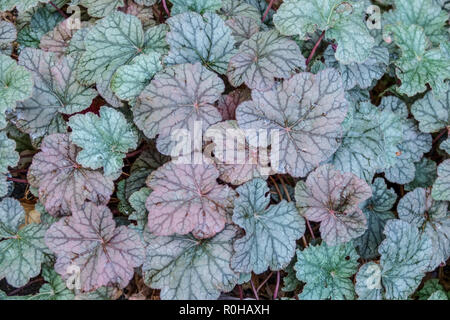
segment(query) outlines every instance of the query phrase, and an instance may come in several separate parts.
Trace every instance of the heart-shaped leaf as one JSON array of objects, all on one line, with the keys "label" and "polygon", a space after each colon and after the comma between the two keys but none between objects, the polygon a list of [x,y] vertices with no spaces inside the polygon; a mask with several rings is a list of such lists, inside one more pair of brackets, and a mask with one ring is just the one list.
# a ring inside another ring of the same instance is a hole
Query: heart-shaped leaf
[{"label": "heart-shaped leaf", "polygon": [[236,227],[228,225],[224,230],[210,239],[200,241],[190,235],[182,236],[177,235],[164,237],[155,236],[145,232],[147,247],[147,257],[143,267],[146,284],[153,288],[161,289],[161,299],[194,300],[217,299],[221,292],[231,291],[239,279],[239,274],[234,272],[230,267],[232,251],[232,244],[237,232]]},{"label": "heart-shaped leaf", "polygon": [[41,202],[49,213],[54,216],[70,214],[72,207],[81,207],[87,199],[98,205],[107,204],[114,189],[114,185],[112,179],[106,178],[101,171],[96,171],[82,167],[76,160],[80,150],[79,148],[70,142],[68,134],[54,134],[46,137],[41,144],[41,152],[37,154],[33,157],[33,161],[29,169],[28,180],[31,186],[39,189],[39,197]]},{"label": "heart-shaped leaf", "polygon": [[233,246],[234,252],[231,262],[231,267],[235,270],[241,272],[248,273],[252,271],[257,274],[264,272],[269,268],[272,270],[278,270],[282,269],[288,265],[295,253],[296,245],[296,241],[304,234],[305,228],[305,223],[296,209],[294,203],[283,200],[278,204],[269,206],[270,200],[269,189],[266,182],[261,179],[253,179],[237,189],[239,196],[234,203],[233,222],[241,227],[245,230],[245,236],[235,241]]},{"label": "heart-shaped leaf", "polygon": [[[260,135],[261,129],[265,135],[270,134],[273,141],[277,134],[280,140],[272,146],[271,159],[272,168],[279,173],[288,173],[296,177],[303,177],[334,153],[338,147],[342,132],[341,124],[346,116],[347,106],[342,85],[342,81],[338,72],[332,69],[326,69],[315,75],[308,73],[299,73],[268,91],[264,92],[253,90],[252,95],[252,101],[242,103],[236,110],[236,117],[239,125],[243,130],[251,129],[256,130]],[[259,137],[259,146],[265,146],[262,142],[264,137]]]},{"label": "heart-shaped leaf", "polygon": [[[162,154],[177,156],[180,150],[176,149],[177,141],[174,137],[180,131],[186,130],[189,142],[183,141],[182,145],[191,147],[186,153],[193,152],[190,134],[195,131],[194,126],[198,125],[203,133],[211,125],[221,120],[221,115],[214,105],[224,90],[224,83],[216,74],[208,70],[199,63],[195,64],[183,64],[168,68],[157,74],[138,99],[137,103],[133,110],[134,120],[139,129],[141,129],[148,138],[153,138],[159,134],[157,141],[157,148]],[[175,154],[171,154],[173,150]]]},{"label": "heart-shaped leaf", "polygon": [[11,285],[15,287],[21,287],[27,283],[31,278],[37,276],[40,272],[42,264],[44,260],[44,254],[49,254],[48,250],[44,242],[44,237],[46,229],[44,225],[31,223],[25,226],[25,212],[22,206],[17,200],[10,198],[6,198],[0,202],[0,240],[0,258],[0,279],[6,277],[6,281]]},{"label": "heart-shaped leaf", "polygon": [[71,138],[72,142],[83,149],[79,152],[76,158],[79,163],[84,166],[89,168],[96,169],[103,167],[105,175],[115,177],[120,175],[123,164],[123,159],[127,151],[137,149],[137,133],[127,121],[123,114],[111,108],[105,107],[100,107],[99,116],[91,113],[76,115],[70,118],[69,125],[72,129]]},{"label": "heart-shaped leaf", "polygon": [[235,42],[230,30],[222,19],[216,13],[206,12],[203,16],[194,12],[186,12],[169,18],[166,22],[170,27],[170,31],[167,35],[167,42],[171,48],[165,62],[169,64],[176,64],[200,62],[205,66],[221,74],[225,74],[230,59],[235,53]]},{"label": "heart-shaped leaf", "polygon": [[231,58],[227,73],[229,81],[233,86],[237,87],[244,83],[251,89],[264,90],[270,89],[275,83],[274,78],[289,78],[295,69],[300,68],[305,69],[305,59],[301,54],[299,47],[294,41],[282,36],[275,30],[270,31],[260,32],[253,35],[250,39],[245,41],[240,45],[238,53]]},{"label": "heart-shaped leaf", "polygon": [[333,245],[349,241],[354,238],[361,236],[367,228],[367,223],[366,218],[359,205],[373,195],[370,186],[363,180],[350,173],[343,173],[334,169],[332,165],[323,165],[310,174],[305,182],[301,181],[297,183],[295,191],[296,204],[303,216],[312,221],[320,222],[320,231],[322,239],[329,245]]},{"label": "heart-shaped leaf", "polygon": [[66,279],[75,269],[79,271],[81,290],[86,291],[91,291],[106,285],[116,284],[122,288],[126,286],[133,276],[134,268],[139,266],[144,262],[145,250],[139,236],[136,232],[125,226],[116,227],[111,211],[105,206],[98,206],[87,201],[82,209],[73,209],[71,217],[63,218],[49,228],[45,236],[46,245],[57,255],[55,270]]},{"label": "heart-shaped leaf", "polygon": [[216,180],[219,176],[219,172],[210,161],[204,159],[198,164],[192,163],[190,157],[173,160],[152,173],[148,181],[148,187],[153,190],[145,204],[149,212],[148,221],[149,231],[157,235],[187,234],[192,231],[197,238],[208,238],[213,236],[224,228],[227,220],[227,214],[231,213],[235,194],[234,190],[227,186],[218,184]]},{"label": "heart-shaped leaf", "polygon": [[311,300],[326,299],[346,300],[354,299],[355,293],[354,286],[350,278],[357,270],[358,263],[357,261],[359,257],[352,243],[347,243],[334,246],[330,246],[325,243],[314,246],[310,246],[302,250],[297,250],[297,261],[294,267],[296,271],[297,278],[306,283],[301,294],[299,295],[299,299]]}]

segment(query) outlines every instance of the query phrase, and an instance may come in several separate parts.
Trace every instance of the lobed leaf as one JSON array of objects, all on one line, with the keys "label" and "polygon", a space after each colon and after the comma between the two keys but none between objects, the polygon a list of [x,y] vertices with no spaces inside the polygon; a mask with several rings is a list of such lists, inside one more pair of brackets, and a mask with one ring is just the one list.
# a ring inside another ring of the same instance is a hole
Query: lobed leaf
[{"label": "lobed leaf", "polygon": [[302,55],[298,46],[294,41],[282,36],[275,30],[255,33],[250,39],[245,41],[240,45],[238,53],[231,58],[228,68],[227,75],[230,82],[235,88],[244,83],[250,88],[265,91],[273,87],[275,83],[274,78],[289,78],[297,67],[305,70],[305,59]]},{"label": "lobed leaf", "polygon": [[367,220],[364,214],[359,207],[361,203],[371,197],[372,193],[370,186],[364,181],[350,173],[343,173],[334,169],[330,164],[320,166],[307,177],[306,182],[301,181],[296,184],[295,192],[296,204],[301,214],[307,219],[313,221],[320,222],[320,231],[322,239],[329,245],[334,245],[347,242],[364,234],[367,228]]},{"label": "lobed leaf", "polygon": [[[236,116],[239,126],[245,130],[258,130],[263,129],[271,135],[270,141],[275,140],[271,154],[271,166],[277,173],[288,173],[296,177],[304,177],[321,162],[327,159],[337,150],[342,132],[341,126],[347,111],[347,103],[345,99],[341,79],[337,71],[330,69],[326,69],[315,75],[308,73],[299,73],[268,91],[263,92],[255,90],[252,93],[252,101],[242,103],[236,110]],[[263,138],[261,134],[259,145],[265,147]]]},{"label": "lobed leaf", "polygon": [[61,219],[49,228],[45,236],[45,241],[48,247],[56,254],[57,259],[54,270],[64,278],[71,274],[73,267],[79,268],[81,291],[91,291],[110,284],[115,284],[122,288],[126,286],[133,276],[135,267],[139,267],[144,261],[145,254],[144,247],[138,234],[130,228],[124,226],[116,227],[111,211],[105,206],[98,206],[87,201],[82,208],[73,208],[72,216]]},{"label": "lobed leaf", "polygon": [[296,241],[304,234],[305,228],[304,220],[300,216],[293,203],[282,200],[279,204],[269,206],[270,200],[269,189],[266,182],[261,179],[254,179],[236,189],[239,195],[234,204],[233,222],[245,230],[245,236],[236,240],[233,245],[234,251],[231,262],[231,267],[236,271],[247,273],[252,271],[257,274],[264,272],[269,268],[272,270],[278,270],[282,269],[288,265],[295,253],[296,245]]},{"label": "lobed leaf", "polygon": [[206,12],[203,16],[195,12],[187,12],[170,17],[166,22],[170,27],[170,31],[167,35],[166,40],[170,47],[170,50],[165,62],[170,65],[201,62],[204,66],[220,74],[225,74],[230,58],[234,55],[235,51],[234,47],[235,41],[230,30],[222,19],[217,14],[210,12]]},{"label": "lobed leaf", "polygon": [[156,235],[165,236],[175,234],[187,234],[191,232],[199,239],[210,238],[223,229],[227,220],[227,216],[231,211],[235,194],[234,190],[227,186],[218,184],[216,180],[219,176],[219,172],[213,164],[205,158],[196,164],[187,159],[179,158],[164,165],[152,173],[147,182],[148,187],[152,189],[152,192],[147,200],[146,205],[149,212],[148,221],[148,230]]},{"label": "lobed leaf", "polygon": [[39,198],[47,211],[54,216],[66,215],[70,214],[72,208],[80,208],[86,201],[90,201],[98,205],[103,205],[107,204],[114,189],[114,185],[112,179],[105,177],[101,171],[89,169],[81,166],[77,161],[77,157],[81,150],[70,141],[69,134],[53,134],[45,137],[41,145],[41,152],[34,156],[28,174],[28,180],[31,186],[38,189],[39,193]]},{"label": "lobed leaf", "polygon": [[232,254],[232,242],[237,232],[236,228],[231,225],[227,225],[224,230],[210,239],[199,240],[189,235],[157,236],[145,233],[147,245],[147,257],[143,267],[144,275],[146,284],[153,288],[161,289],[161,299],[192,300],[197,299],[201,300],[212,299],[217,299],[222,291],[231,291],[239,279],[239,274],[234,272],[230,267],[230,262]]},{"label": "lobed leaf", "polygon": [[76,115],[70,118],[69,125],[72,128],[71,139],[75,144],[83,149],[77,155],[76,160],[82,165],[89,168],[94,169],[104,168],[104,172],[106,176],[118,177],[121,173],[123,162],[126,152],[137,148],[137,135],[135,131],[127,121],[123,114],[111,108],[104,106],[100,108],[99,116],[91,113]]}]

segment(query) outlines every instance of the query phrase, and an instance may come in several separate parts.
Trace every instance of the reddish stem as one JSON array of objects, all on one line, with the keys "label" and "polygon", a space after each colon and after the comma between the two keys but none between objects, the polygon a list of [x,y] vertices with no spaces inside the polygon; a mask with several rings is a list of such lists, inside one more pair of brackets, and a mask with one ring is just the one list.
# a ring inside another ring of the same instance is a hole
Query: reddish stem
[{"label": "reddish stem", "polygon": [[170,16],[170,11],[169,11],[165,0],[162,0],[162,3],[165,11],[168,16],[169,18]]},{"label": "reddish stem", "polygon": [[313,240],[315,239],[314,233],[310,224],[309,220],[305,218],[307,225],[308,228]]},{"label": "reddish stem", "polygon": [[57,10],[59,14],[63,16],[63,17],[67,19],[68,17],[68,15],[62,10],[58,7],[51,1],[48,3]]},{"label": "reddish stem", "polygon": [[280,271],[277,271],[277,278],[276,285],[273,297],[274,300],[276,300],[278,295],[279,287],[281,278],[280,275]]},{"label": "reddish stem", "polygon": [[266,18],[274,2],[274,0],[271,0],[263,15],[262,20],[263,23]]},{"label": "reddish stem", "polygon": [[12,181],[18,183],[28,184],[28,181],[24,179],[20,179],[7,177],[8,182],[9,181]]},{"label": "reddish stem", "polygon": [[323,31],[313,48],[309,56],[306,61],[306,62],[307,67],[315,54],[316,51],[324,37],[325,33],[325,31]]},{"label": "reddish stem", "polygon": [[13,296],[18,293],[23,289],[35,283],[44,281],[44,279],[42,278],[38,278],[29,282],[23,286],[12,291],[7,295],[9,296]]},{"label": "reddish stem", "polygon": [[449,136],[450,134],[450,128],[444,128],[439,134],[433,141],[432,143],[433,145],[447,132],[449,132]]},{"label": "reddish stem", "polygon": [[238,285],[239,294],[240,298],[240,300],[243,300],[243,290],[241,285]]},{"label": "reddish stem", "polygon": [[253,292],[256,300],[259,300],[259,297],[254,285],[252,278],[250,281]]},{"label": "reddish stem", "polygon": [[259,292],[259,291],[263,286],[270,278],[273,274],[273,272],[271,272],[267,278],[260,284],[256,291]]}]

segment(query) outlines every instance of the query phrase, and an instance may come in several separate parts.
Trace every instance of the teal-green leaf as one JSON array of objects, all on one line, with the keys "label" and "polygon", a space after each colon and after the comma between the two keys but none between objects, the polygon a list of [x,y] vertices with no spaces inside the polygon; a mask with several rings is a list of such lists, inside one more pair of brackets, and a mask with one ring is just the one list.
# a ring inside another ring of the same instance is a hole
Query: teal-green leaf
[{"label": "teal-green leaf", "polygon": [[321,299],[348,300],[354,299],[355,295],[354,286],[350,278],[357,272],[358,260],[359,257],[351,241],[347,243],[334,246],[329,246],[325,243],[314,246],[310,246],[302,250],[297,250],[297,261],[294,267],[296,271],[297,278],[301,281],[306,283],[298,299],[313,300]]},{"label": "teal-green leaf", "polygon": [[137,56],[132,60],[130,64],[119,67],[111,80],[111,88],[120,99],[130,101],[138,97],[143,90],[150,82],[154,75],[162,69],[160,58],[162,57],[157,53],[150,53]]},{"label": "teal-green leaf", "polygon": [[3,0],[0,4],[0,11],[9,11],[14,9],[16,7],[19,12],[23,12],[28,10],[36,6],[41,2],[42,3],[47,3],[51,0]]},{"label": "teal-green leaf", "polygon": [[239,279],[239,275],[230,268],[231,257],[233,252],[232,245],[233,240],[236,236],[237,228],[228,224],[223,231],[217,234],[213,238],[202,240],[196,239],[192,235],[154,236],[148,233],[144,233],[147,244],[147,257],[143,267],[145,282],[150,288],[161,289],[161,299],[174,300],[217,299],[221,292],[231,291]]},{"label": "teal-green leaf", "polygon": [[378,256],[378,247],[384,238],[383,232],[386,222],[391,219],[396,218],[391,210],[398,196],[392,188],[388,188],[383,178],[376,178],[371,186],[372,190],[372,197],[366,201],[362,209],[367,219],[367,229],[362,236],[354,240],[355,245],[361,257],[365,259],[371,259]]},{"label": "teal-green leaf", "polygon": [[44,254],[50,254],[44,242],[44,237],[46,229],[44,225],[32,223],[22,227],[25,222],[25,212],[22,206],[17,200],[11,198],[7,198],[0,202],[0,240],[0,258],[0,278],[5,278],[8,283],[15,287],[20,287],[24,285],[33,277],[37,276],[41,270],[41,265],[44,260]]},{"label": "teal-green leaf", "polygon": [[450,77],[450,61],[440,48],[429,48],[429,42],[423,28],[417,25],[409,25],[398,24],[386,26],[386,30],[393,33],[395,44],[401,48],[401,57],[394,61],[397,76],[401,81],[401,86],[397,89],[401,93],[410,96],[423,92],[427,89],[426,84],[430,85],[436,95],[441,96],[447,89],[447,85],[443,82]]},{"label": "teal-green leaf", "polygon": [[137,133],[127,121],[123,114],[111,108],[105,107],[101,107],[99,116],[92,113],[88,113],[83,115],[76,115],[70,118],[69,125],[72,129],[71,138],[74,143],[84,149],[77,155],[77,161],[84,166],[89,168],[96,169],[103,167],[105,175],[117,177],[121,174],[121,170],[123,166],[123,159],[128,151],[132,150],[137,148]]},{"label": "teal-green leaf", "polygon": [[433,270],[450,257],[450,214],[448,210],[448,203],[444,201],[433,201],[429,190],[421,188],[417,188],[406,194],[399,202],[397,208],[398,215],[400,219],[418,227],[420,231],[427,235],[431,239],[432,245],[432,250],[433,254],[429,264],[429,271]]},{"label": "teal-green leaf", "polygon": [[93,17],[101,18],[106,16],[113,12],[119,7],[125,6],[124,5],[124,0],[82,0],[78,3],[88,9],[88,14]]},{"label": "teal-green leaf", "polygon": [[433,185],[432,190],[432,197],[436,200],[450,201],[450,159],[447,159],[438,166],[437,171],[438,176]]},{"label": "teal-green leaf", "polygon": [[6,195],[7,191],[6,179],[6,175],[8,172],[8,167],[12,167],[18,164],[19,159],[19,155],[16,151],[16,144],[13,140],[9,139],[4,131],[0,131],[0,198]]},{"label": "teal-green leaf", "polygon": [[30,97],[32,93],[33,81],[31,73],[22,66],[18,66],[16,61],[6,55],[0,54],[0,129],[6,128],[6,122],[5,113],[7,110],[11,111],[15,110],[17,102],[22,101]]},{"label": "teal-green leaf", "polygon": [[431,133],[436,132],[443,128],[448,127],[450,128],[450,84],[447,83],[446,92],[440,97],[436,97],[432,91],[426,93],[424,97],[413,104],[411,108],[411,112],[416,120],[419,121],[419,129],[423,132]]},{"label": "teal-green leaf", "polygon": [[106,17],[98,21],[95,26],[90,29],[84,40],[86,50],[83,54],[77,67],[77,75],[78,79],[88,84],[92,84],[97,81],[101,81],[103,74],[109,70],[115,70],[120,66],[130,61],[136,56],[143,51],[145,42],[144,33],[141,22],[137,17],[117,11]]},{"label": "teal-green leaf", "polygon": [[68,56],[60,56],[54,53],[31,48],[25,48],[21,53],[18,62],[33,74],[34,84],[32,97],[17,105],[17,126],[22,130],[29,134],[33,138],[38,138],[53,133],[62,132],[66,132],[66,125],[62,118],[62,114],[72,114],[86,109],[90,106],[92,101],[97,95],[96,90],[83,86],[75,79],[74,68],[76,64],[76,60],[72,57]]},{"label": "teal-green leaf", "polygon": [[235,241],[233,246],[234,252],[231,262],[231,267],[237,271],[247,273],[252,271],[257,274],[264,272],[269,268],[272,270],[278,270],[282,269],[288,265],[295,253],[296,241],[304,234],[305,228],[305,223],[295,207],[294,203],[283,200],[278,204],[269,206],[270,200],[269,189],[265,180],[257,178],[252,180],[237,188],[239,195],[234,204],[233,222],[241,227],[245,230],[245,236]]},{"label": "teal-green leaf", "polygon": [[172,5],[171,12],[172,15],[176,15],[182,13],[191,11],[196,12],[202,14],[206,12],[214,12],[222,7],[222,0],[171,0]]},{"label": "teal-green leaf", "polygon": [[427,270],[432,253],[432,244],[430,239],[424,235],[420,235],[419,231],[417,227],[406,222],[397,219],[387,221],[384,231],[386,238],[379,247],[379,252],[381,255],[380,265],[382,269],[382,284],[386,291],[384,296],[388,299],[406,299],[418,286]]},{"label": "teal-green leaf", "polygon": [[395,0],[394,5],[395,9],[391,10],[383,15],[384,25],[395,24],[402,23],[406,25],[417,25],[423,27],[427,37],[434,43],[439,43],[444,41],[448,41],[448,34],[445,29],[445,25],[449,15],[433,0]]},{"label": "teal-green leaf", "polygon": [[231,30],[216,13],[206,12],[203,16],[194,12],[187,12],[172,17],[167,20],[167,23],[170,27],[170,31],[167,35],[167,42],[170,46],[170,50],[166,60],[167,64],[172,65],[177,64],[201,62],[204,66],[221,74],[225,74],[229,61],[235,52],[235,41],[231,33]]},{"label": "teal-green leaf", "polygon": [[274,22],[277,29],[284,35],[299,35],[301,39],[306,39],[308,35],[316,31],[321,31],[325,32],[325,38],[336,41],[338,45],[335,56],[337,60],[344,64],[357,63],[363,63],[369,56],[374,45],[375,41],[365,23],[364,3],[355,1],[333,0],[288,0],[283,2],[274,17]]}]

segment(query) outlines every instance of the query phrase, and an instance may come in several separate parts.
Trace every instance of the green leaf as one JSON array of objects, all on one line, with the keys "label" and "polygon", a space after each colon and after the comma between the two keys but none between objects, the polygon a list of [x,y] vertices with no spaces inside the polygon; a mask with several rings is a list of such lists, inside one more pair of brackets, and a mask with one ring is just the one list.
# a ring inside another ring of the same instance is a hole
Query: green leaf
[{"label": "green leaf", "polygon": [[444,292],[445,294],[445,290],[443,286],[439,283],[439,279],[430,279],[425,282],[425,283],[423,287],[417,294],[419,300],[428,300],[435,292],[440,291]]},{"label": "green leaf", "polygon": [[73,292],[66,287],[66,283],[52,268],[44,267],[42,271],[42,275],[47,283],[43,284],[39,290],[38,294],[31,295],[26,297],[25,300],[73,300],[75,296]]},{"label": "green leaf", "polygon": [[20,287],[24,285],[33,277],[37,276],[41,270],[41,265],[44,260],[44,254],[50,254],[44,242],[44,237],[46,229],[42,224],[29,224],[21,228],[25,221],[25,212],[21,205],[17,200],[11,198],[7,198],[0,202],[0,240],[0,258],[0,278],[5,278],[8,283],[15,287]]},{"label": "green leaf", "polygon": [[429,132],[427,133],[438,132],[441,128],[450,127],[450,84],[447,84],[446,91],[442,97],[437,98],[432,91],[427,92],[424,97],[413,104],[411,108],[411,112],[416,120],[419,121],[419,129],[423,132]]},{"label": "green leaf", "polygon": [[256,22],[259,26],[261,18],[261,13],[258,8],[244,0],[224,0],[219,12],[221,16],[228,20],[240,17],[243,17],[251,19]]},{"label": "green leaf", "polygon": [[433,183],[437,176],[437,166],[434,161],[427,158],[423,158],[423,159],[415,164],[415,176],[413,181],[405,185],[404,188],[407,191],[411,191],[418,187],[423,188],[431,187]]},{"label": "green leaf", "polygon": [[77,162],[88,168],[97,169],[103,166],[105,175],[118,177],[121,173],[123,165],[123,159],[129,150],[133,150],[137,148],[137,133],[126,120],[123,114],[111,108],[105,107],[100,108],[100,117],[92,113],[88,113],[83,115],[76,115],[70,118],[69,125],[72,129],[71,138],[73,143],[84,149],[77,155]]},{"label": "green leaf", "polygon": [[6,128],[6,123],[5,112],[15,110],[17,101],[22,101],[31,96],[33,84],[31,73],[23,67],[17,65],[16,61],[9,57],[2,54],[0,54],[0,129]]},{"label": "green leaf", "polygon": [[17,36],[17,31],[15,26],[13,23],[1,20],[0,23],[0,46],[6,44],[8,44],[16,40]]},{"label": "green leaf", "polygon": [[92,84],[96,82],[101,82],[105,72],[111,70],[115,70],[120,66],[127,63],[140,53],[145,49],[145,43],[144,32],[140,20],[134,16],[117,11],[98,21],[95,26],[91,28],[85,37],[84,41],[86,50],[83,54],[77,67],[77,78],[87,84]]},{"label": "green leaf", "polygon": [[0,11],[8,11],[12,10],[16,7],[19,12],[23,12],[28,10],[36,6],[40,3],[47,3],[51,0],[3,0],[0,4]]},{"label": "green leaf", "polygon": [[147,259],[143,266],[145,283],[152,288],[161,289],[161,298],[174,300],[217,299],[221,292],[231,291],[239,279],[239,274],[234,272],[230,267],[232,252],[232,242],[236,235],[237,229],[229,224],[224,230],[211,239],[199,240],[190,235],[181,236],[177,235],[165,237],[155,236],[148,233],[144,233],[147,244]]},{"label": "green leaf", "polygon": [[119,7],[125,6],[124,5],[124,1],[122,0],[82,0],[78,3],[88,9],[88,13],[90,16],[99,18],[104,17],[112,13]]},{"label": "green leaf", "polygon": [[386,238],[380,245],[379,250],[381,256],[380,265],[382,269],[382,284],[386,291],[384,296],[388,299],[406,299],[417,287],[420,283],[428,266],[432,253],[432,244],[430,239],[424,235],[421,236],[417,227],[400,220],[389,220],[386,224],[384,231]]},{"label": "green leaf", "polygon": [[423,156],[423,154],[431,150],[432,146],[432,138],[430,134],[422,133],[419,131],[413,119],[405,119],[402,121],[403,131],[402,142],[397,146],[398,148],[395,153],[391,153],[392,156],[390,165],[386,165],[384,170],[386,179],[392,182],[400,184],[408,183],[413,181],[415,176],[415,169],[414,162],[420,161]]},{"label": "green leaf", "polygon": [[445,25],[448,19],[448,15],[434,0],[396,0],[394,4],[395,9],[391,10],[383,15],[384,25],[395,24],[401,23],[407,25],[417,25],[422,27],[427,37],[434,43],[438,43],[448,41],[448,36],[445,30]]},{"label": "green leaf", "polygon": [[170,27],[170,31],[167,35],[167,42],[170,46],[170,50],[166,60],[167,64],[171,65],[176,64],[201,62],[205,66],[215,71],[220,74],[225,74],[229,61],[235,52],[235,41],[230,30],[222,19],[215,13],[207,12],[203,15],[193,12],[187,12],[172,17],[167,20],[167,23]]},{"label": "green leaf", "polygon": [[418,188],[408,193],[399,201],[397,208],[398,215],[400,219],[416,226],[431,239],[433,254],[430,261],[429,270],[433,270],[450,257],[450,215],[447,202],[435,201],[431,198],[430,191],[422,188]]},{"label": "green leaf", "polygon": [[355,295],[354,287],[350,277],[357,272],[358,260],[359,257],[352,243],[348,243],[335,246],[330,246],[325,243],[314,246],[310,246],[301,251],[297,249],[297,261],[294,267],[296,271],[297,278],[306,283],[301,294],[299,295],[299,299],[311,300],[324,299],[342,300],[344,299],[349,300],[354,299]]},{"label": "green leaf", "polygon": [[332,46],[328,46],[324,53],[325,63],[328,67],[333,67],[339,70],[342,76],[344,86],[345,90],[349,90],[357,86],[363,89],[369,88],[375,80],[379,80],[386,72],[389,61],[389,52],[387,48],[380,46],[373,47],[369,56],[363,63],[356,63],[344,64],[340,63],[336,60]]},{"label": "green leaf", "polygon": [[384,238],[383,233],[384,227],[387,221],[396,218],[391,210],[397,199],[397,195],[394,190],[390,188],[388,189],[384,179],[380,178],[376,178],[371,186],[372,190],[372,197],[364,203],[363,211],[367,219],[367,229],[363,235],[354,241],[356,247],[361,257],[365,259],[371,259],[378,256],[378,247]]},{"label": "green leaf", "polygon": [[440,164],[437,169],[437,173],[438,177],[435,181],[432,188],[432,196],[435,200],[439,200],[450,201],[450,159],[447,159]]},{"label": "green leaf", "polygon": [[36,11],[32,11],[33,14],[31,18],[30,23],[20,30],[17,37],[17,42],[21,45],[27,47],[39,48],[41,38],[47,33],[53,30],[64,18],[57,12],[52,11],[46,7],[39,7]]},{"label": "green leaf", "polygon": [[445,79],[450,78],[450,60],[446,57],[441,49],[437,48],[428,49],[429,43],[423,28],[417,25],[409,25],[398,24],[387,26],[385,30],[393,32],[395,44],[400,47],[402,52],[401,57],[394,62],[396,67],[396,74],[401,81],[401,85],[398,89],[399,93],[405,94],[411,96],[423,92],[427,89],[426,84],[430,85],[437,96],[442,95],[447,89],[447,85],[444,83]]},{"label": "green leaf", "polygon": [[171,0],[172,5],[171,12],[172,15],[177,15],[184,12],[193,11],[202,14],[206,12],[214,12],[219,9],[220,9],[222,4],[222,0]]},{"label": "green leaf", "polygon": [[16,147],[16,143],[12,140],[7,138],[6,132],[0,131],[0,198],[6,195],[7,193],[6,175],[8,172],[8,167],[12,167],[16,166],[19,160],[19,154],[15,151]]},{"label": "green leaf", "polygon": [[337,60],[344,64],[357,63],[363,63],[369,56],[374,45],[374,39],[370,34],[364,20],[365,10],[364,4],[356,1],[332,0],[288,0],[283,2],[274,17],[274,22],[277,29],[284,35],[299,35],[301,39],[307,39],[308,35],[317,31],[321,31],[325,32],[325,38],[330,40],[334,39],[338,45],[335,56]]},{"label": "green leaf", "polygon": [[131,215],[129,215],[128,219],[137,222],[137,227],[143,231],[148,220],[148,212],[145,206],[145,203],[151,192],[151,189],[145,187],[137,191],[132,194],[129,198],[129,202],[134,211]]},{"label": "green leaf", "polygon": [[304,234],[305,228],[304,219],[300,216],[293,203],[282,200],[279,204],[275,205],[269,206],[270,200],[269,188],[264,180],[260,179],[254,179],[236,189],[239,195],[234,204],[233,222],[245,230],[245,236],[235,241],[233,247],[235,252],[231,261],[231,267],[236,271],[248,273],[252,271],[257,274],[264,272],[269,268],[272,270],[278,270],[282,269],[288,265],[295,253],[296,241]]},{"label": "green leaf", "polygon": [[22,130],[29,134],[34,139],[42,137],[48,134],[66,131],[66,125],[61,114],[72,114],[86,109],[90,106],[93,99],[98,95],[94,89],[83,86],[75,79],[74,68],[76,64],[76,60],[69,56],[61,56],[51,52],[46,52],[37,49],[27,48],[21,51],[19,59],[19,63],[29,70],[33,74],[34,84],[32,97],[20,103],[17,108],[17,126]]},{"label": "green leaf", "polygon": [[275,83],[274,78],[289,78],[297,68],[305,69],[305,59],[302,55],[298,46],[294,41],[282,36],[275,30],[263,32],[259,32],[253,35],[250,39],[245,41],[240,45],[238,53],[231,58],[227,73],[229,81],[235,88],[245,82],[248,87],[252,89],[263,90],[269,90]]},{"label": "green leaf", "polygon": [[111,88],[120,99],[130,101],[138,97],[143,90],[150,82],[154,75],[162,69],[161,60],[160,62],[161,55],[158,53],[152,53],[140,55],[133,59],[130,64],[119,67],[111,80]]},{"label": "green leaf", "polygon": [[402,140],[402,130],[400,117],[387,110],[381,111],[369,102],[362,102],[351,109],[343,123],[344,131],[341,144],[330,160],[333,165],[338,169],[345,172],[351,172],[367,181],[371,181],[377,169],[384,167],[389,154],[394,154],[397,150],[397,144]]}]

